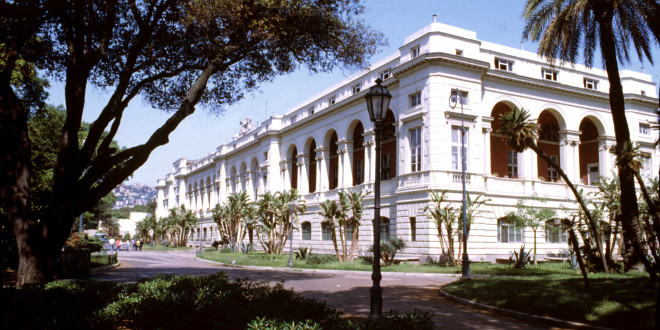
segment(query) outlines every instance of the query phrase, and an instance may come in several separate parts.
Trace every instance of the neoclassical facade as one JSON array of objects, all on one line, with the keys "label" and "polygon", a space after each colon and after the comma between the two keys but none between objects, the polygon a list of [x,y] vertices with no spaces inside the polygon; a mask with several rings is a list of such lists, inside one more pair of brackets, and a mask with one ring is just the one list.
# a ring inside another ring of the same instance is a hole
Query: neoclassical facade
[{"label": "neoclassical facade", "polygon": [[[546,198],[545,207],[556,208],[560,213],[577,207],[573,196],[554,170],[531,150],[519,153],[506,148],[497,132],[500,114],[516,109],[527,109],[540,125],[539,147],[557,160],[570,179],[587,193],[595,190],[593,185],[600,176],[611,177],[615,168],[612,147],[616,144],[608,100],[609,83],[605,71],[577,65],[552,64],[533,53],[479,40],[474,32],[434,22],[406,38],[397,52],[324,91],[308,102],[253,127],[250,120],[243,121],[241,131],[230,143],[218,147],[216,151],[199,160],[179,159],[164,179],[158,181],[157,217],[165,217],[170,208],[183,205],[198,212],[202,221],[202,231],[195,234],[209,244],[219,237],[209,211],[217,204],[224,202],[229,194],[245,190],[254,201],[265,192],[296,188],[306,200],[308,211],[300,217],[292,238],[294,246],[311,246],[316,253],[333,251],[330,235],[321,223],[318,205],[326,200],[338,198],[338,190],[373,190],[375,171],[374,130],[367,113],[364,95],[379,77],[393,96],[387,116],[382,144],[381,179],[381,237],[401,237],[407,244],[403,256],[438,256],[441,251],[435,223],[423,213],[430,200],[430,191],[444,191],[457,208],[461,205],[461,111],[466,129],[467,191],[472,196],[483,194],[486,202],[471,228],[468,250],[471,260],[492,260],[526,244],[531,247],[533,231],[516,229],[504,220],[520,198],[534,196]],[[657,123],[657,90],[649,74],[621,70],[628,122],[632,138],[643,154],[644,175],[650,177],[658,173],[659,155],[653,146],[658,134],[650,125]],[[537,237],[539,253],[553,255],[567,248],[565,233],[539,230]],[[367,207],[360,230],[361,253],[365,252],[372,243],[373,197],[371,193],[366,199]],[[464,97],[450,107],[453,89],[459,89]]]}]

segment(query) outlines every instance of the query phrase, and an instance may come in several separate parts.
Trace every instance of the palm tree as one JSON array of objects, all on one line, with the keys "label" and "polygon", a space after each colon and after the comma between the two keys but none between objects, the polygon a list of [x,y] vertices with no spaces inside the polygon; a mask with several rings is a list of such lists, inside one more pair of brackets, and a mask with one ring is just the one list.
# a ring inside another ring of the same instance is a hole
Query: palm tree
[{"label": "palm tree", "polygon": [[104,232],[110,237],[114,237],[119,235],[120,226],[118,220],[114,218],[110,218],[101,222],[101,226]]},{"label": "palm tree", "polygon": [[523,109],[517,109],[500,115],[500,128],[497,133],[502,135],[503,141],[507,147],[521,153],[528,148],[533,150],[536,154],[547,162],[550,166],[556,170],[559,175],[569,187],[573,193],[580,206],[583,210],[588,220],[590,228],[597,243],[598,250],[600,254],[604,271],[608,273],[608,267],[602,247],[602,243],[598,229],[582,197],[560,166],[548,155],[538,147],[535,141],[538,135],[539,125],[531,121],[529,113]]},{"label": "palm tree", "polygon": [[[538,51],[539,55],[565,62],[575,63],[580,53],[580,49],[584,48],[584,61],[587,66],[592,66],[594,56],[599,47],[610,85],[609,98],[618,151],[631,142],[629,127],[627,122],[623,92],[619,74],[618,62],[628,62],[630,58],[630,45],[634,47],[640,61],[645,57],[653,64],[650,48],[654,40],[660,43],[660,3],[656,0],[528,0],[523,15],[527,21],[522,38],[540,41]],[[625,266],[627,270],[642,261],[650,274],[651,268],[644,255],[644,248],[638,218],[638,209],[634,174],[630,167],[618,164],[618,169],[621,187],[621,200],[622,222],[626,244]]]},{"label": "palm tree", "polygon": [[365,196],[371,193],[369,192],[364,192],[360,191],[346,192],[339,192],[342,214],[346,228],[350,228],[352,233],[350,253],[348,257],[349,260],[354,260],[357,254],[359,235],[359,226],[362,219],[362,215],[364,211],[364,205],[363,201]]},{"label": "palm tree", "polygon": [[344,260],[341,253],[339,251],[336,235],[336,227],[337,229],[339,219],[341,215],[341,210],[339,204],[334,200],[327,200],[319,205],[320,209],[320,213],[323,218],[322,224],[329,226],[329,230],[331,231],[333,244],[337,257],[340,262]]}]

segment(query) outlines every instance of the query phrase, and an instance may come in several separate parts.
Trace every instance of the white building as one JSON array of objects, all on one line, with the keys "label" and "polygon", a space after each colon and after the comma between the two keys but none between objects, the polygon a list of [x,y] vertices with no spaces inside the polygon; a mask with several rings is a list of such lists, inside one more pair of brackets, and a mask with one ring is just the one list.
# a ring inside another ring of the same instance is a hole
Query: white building
[{"label": "white building", "polygon": [[[158,182],[157,217],[167,216],[167,209],[182,205],[200,212],[205,233],[209,231],[208,241],[219,238],[209,211],[233,192],[245,190],[254,198],[265,192],[297,188],[305,198],[309,210],[299,220],[301,230],[294,232],[294,246],[313,246],[315,252],[332,251],[332,244],[323,233],[317,204],[329,199],[337,199],[338,190],[359,189],[373,191],[375,156],[373,124],[369,120],[363,95],[379,76],[393,96],[383,141],[381,203],[384,235],[401,237],[408,244],[403,253],[410,256],[439,255],[441,251],[435,223],[422,212],[429,203],[431,190],[446,190],[458,208],[461,200],[460,144],[461,106],[451,109],[449,102],[452,89],[459,89],[465,95],[462,106],[467,130],[467,190],[473,196],[482,192],[488,201],[471,228],[468,251],[472,260],[491,260],[504,255],[526,243],[530,248],[533,238],[531,230],[521,232],[498,220],[512,210],[520,197],[533,196],[548,198],[547,206],[561,211],[563,207],[576,208],[573,195],[552,169],[531,150],[520,153],[507,150],[496,132],[499,125],[498,115],[514,108],[526,108],[541,126],[539,146],[558,160],[570,179],[586,192],[595,191],[591,184],[600,176],[613,176],[614,156],[609,150],[616,144],[608,99],[609,84],[605,70],[587,68],[581,65],[552,65],[534,53],[478,40],[474,32],[434,22],[406,38],[398,51],[361,72],[331,87],[283,115],[273,116],[254,129],[246,120],[239,135],[204,158],[192,161],[183,158],[174,163],[173,172]],[[656,110],[658,102],[655,84],[647,74],[621,70],[621,75],[631,136],[644,155],[644,172],[648,176],[658,172],[659,156],[653,146],[658,133],[649,126],[657,122]],[[567,248],[564,235],[546,235],[542,229],[537,235],[539,254],[553,254]],[[361,251],[365,252],[372,242],[373,197],[372,193],[367,199],[367,207],[360,230]]]}]

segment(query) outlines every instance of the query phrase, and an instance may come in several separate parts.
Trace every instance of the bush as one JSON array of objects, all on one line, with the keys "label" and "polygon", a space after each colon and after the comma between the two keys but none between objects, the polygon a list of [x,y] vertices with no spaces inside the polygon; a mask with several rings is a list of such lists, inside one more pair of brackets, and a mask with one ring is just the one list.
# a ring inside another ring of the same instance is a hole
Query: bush
[{"label": "bush", "polygon": [[306,264],[313,265],[317,265],[324,264],[332,262],[337,262],[338,260],[336,256],[335,255],[325,254],[311,254],[307,257],[306,262]]},{"label": "bush", "polygon": [[214,240],[212,244],[212,247],[216,249],[217,250],[219,250],[219,246],[223,243],[221,241],[215,240]]},{"label": "bush", "polygon": [[65,244],[64,249],[70,251],[72,251],[84,249],[88,249],[92,252],[97,252],[102,250],[103,246],[103,241],[95,236],[90,238],[87,234],[75,233],[70,235]]},{"label": "bush", "polygon": [[[388,241],[381,241],[381,259],[383,266],[388,266],[396,262],[394,260],[396,253],[405,247],[405,242],[400,238],[395,237],[391,237]],[[373,263],[373,255],[367,255],[362,258],[364,263],[371,264]],[[372,245],[368,251],[374,253],[374,246]]]},{"label": "bush", "polygon": [[298,251],[295,252],[296,259],[306,260],[311,254],[312,248],[308,247],[300,247],[299,246]]},{"label": "bush", "polygon": [[361,321],[343,320],[339,311],[316,299],[306,298],[279,284],[272,287],[263,282],[255,283],[242,280],[230,281],[225,273],[199,277],[166,275],[159,278],[134,284],[122,285],[110,282],[82,281],[54,282],[45,286],[25,286],[21,289],[3,288],[3,298],[0,302],[0,329],[86,329],[90,328],[109,329],[264,329],[428,329],[434,327],[429,314],[416,311],[402,315],[391,312],[381,319]]}]

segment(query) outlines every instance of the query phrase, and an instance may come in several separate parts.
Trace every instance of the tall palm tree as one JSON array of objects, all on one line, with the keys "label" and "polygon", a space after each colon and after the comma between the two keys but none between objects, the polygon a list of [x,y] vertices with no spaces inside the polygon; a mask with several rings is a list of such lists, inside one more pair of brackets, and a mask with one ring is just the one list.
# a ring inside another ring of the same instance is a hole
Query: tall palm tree
[{"label": "tall palm tree", "polygon": [[560,166],[548,155],[538,147],[535,141],[538,135],[539,125],[531,120],[528,112],[523,109],[516,109],[507,113],[500,114],[500,127],[497,133],[502,135],[503,141],[507,147],[521,153],[528,148],[533,150],[536,154],[548,163],[555,170],[568,186],[571,190],[587,218],[591,230],[597,243],[598,250],[602,260],[602,266],[605,272],[608,272],[608,267],[602,247],[602,242],[600,239],[600,234],[595,222],[582,197]]},{"label": "tall palm tree", "polygon": [[[629,46],[633,46],[640,60],[645,57],[653,64],[650,51],[652,44],[660,41],[660,3],[656,0],[528,0],[523,15],[527,21],[522,38],[540,42],[538,53],[551,59],[558,59],[563,62],[575,63],[583,48],[585,65],[590,66],[599,47],[610,85],[609,98],[618,150],[631,143],[629,128],[625,114],[625,106],[623,92],[619,74],[618,62],[628,62],[630,58]],[[646,261],[641,231],[638,220],[638,209],[634,174],[630,167],[618,165],[621,188],[622,223],[626,245],[624,260],[627,269],[642,262],[651,274],[650,264]]]}]

